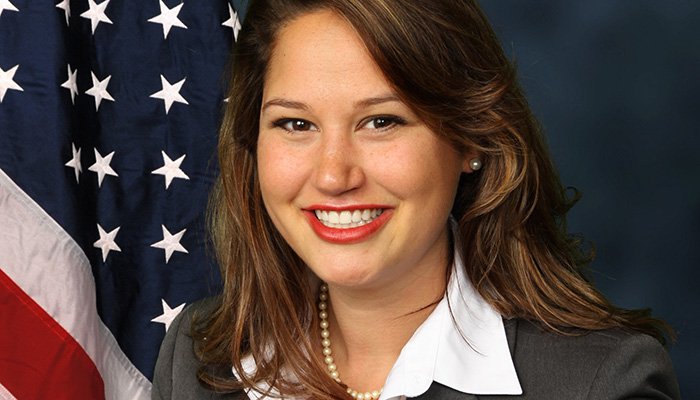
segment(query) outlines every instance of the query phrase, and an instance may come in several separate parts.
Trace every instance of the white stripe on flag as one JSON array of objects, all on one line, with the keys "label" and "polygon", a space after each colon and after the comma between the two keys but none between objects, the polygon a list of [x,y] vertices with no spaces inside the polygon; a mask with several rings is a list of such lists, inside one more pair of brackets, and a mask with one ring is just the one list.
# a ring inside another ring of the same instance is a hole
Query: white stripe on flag
[{"label": "white stripe on flag", "polygon": [[75,241],[35,202],[0,169],[0,248],[0,267],[14,282],[62,326],[82,347],[95,364],[104,382],[106,399],[150,399],[151,384],[129,360],[121,350],[112,334],[102,322],[96,312],[95,285],[88,259]]},{"label": "white stripe on flag", "polygon": [[0,400],[17,400],[4,386],[0,383]]}]

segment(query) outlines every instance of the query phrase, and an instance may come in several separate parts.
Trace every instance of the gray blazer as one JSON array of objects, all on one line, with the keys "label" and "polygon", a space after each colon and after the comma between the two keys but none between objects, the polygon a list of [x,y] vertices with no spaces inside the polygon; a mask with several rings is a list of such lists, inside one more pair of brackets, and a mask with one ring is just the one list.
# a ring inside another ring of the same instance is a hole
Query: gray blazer
[{"label": "gray blazer", "polygon": [[[533,324],[524,320],[512,319],[505,321],[506,335],[523,392],[522,396],[499,396],[464,394],[434,382],[427,392],[415,399],[425,400],[474,400],[479,399],[502,400],[637,399],[680,399],[678,384],[668,354],[656,340],[646,335],[625,333],[617,330],[598,331],[581,336],[563,336],[545,332]],[[152,399],[231,399],[248,400],[246,393],[220,394],[202,387],[197,380],[196,373],[201,365],[194,355],[192,339],[189,335],[192,315],[203,303],[195,303],[183,311],[172,323],[162,344],[156,367],[153,384]],[[232,377],[230,368],[225,373]]]}]

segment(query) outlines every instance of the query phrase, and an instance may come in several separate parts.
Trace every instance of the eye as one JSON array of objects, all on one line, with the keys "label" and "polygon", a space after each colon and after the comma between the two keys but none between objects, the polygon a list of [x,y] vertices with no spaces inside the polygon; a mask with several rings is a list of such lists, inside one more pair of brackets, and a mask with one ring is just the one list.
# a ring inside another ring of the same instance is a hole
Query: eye
[{"label": "eye", "polygon": [[390,129],[398,125],[403,125],[407,122],[401,118],[396,116],[374,116],[366,120],[362,125],[362,127],[367,129],[384,130]]},{"label": "eye", "polygon": [[274,126],[281,128],[289,132],[296,132],[305,131],[316,130],[314,125],[308,121],[301,119],[294,119],[287,118],[278,120],[273,123]]}]

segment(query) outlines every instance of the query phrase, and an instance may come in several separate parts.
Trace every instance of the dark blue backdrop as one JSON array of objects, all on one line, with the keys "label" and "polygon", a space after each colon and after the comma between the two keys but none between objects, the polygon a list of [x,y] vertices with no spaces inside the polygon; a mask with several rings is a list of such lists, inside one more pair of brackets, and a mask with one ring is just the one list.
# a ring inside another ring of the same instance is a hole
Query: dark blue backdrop
[{"label": "dark blue backdrop", "polygon": [[533,109],[541,122],[564,183],[582,190],[583,198],[570,214],[570,231],[581,233],[595,244],[597,253],[592,276],[599,286],[616,304],[631,308],[652,307],[655,314],[669,321],[677,329],[678,341],[671,351],[684,399],[700,399],[700,387],[697,366],[700,342],[700,292],[697,288],[700,277],[700,160],[697,153],[700,148],[700,3],[692,1],[627,1],[591,0],[580,2],[547,1],[483,0],[482,5],[489,16],[506,50],[517,61],[520,77]]}]

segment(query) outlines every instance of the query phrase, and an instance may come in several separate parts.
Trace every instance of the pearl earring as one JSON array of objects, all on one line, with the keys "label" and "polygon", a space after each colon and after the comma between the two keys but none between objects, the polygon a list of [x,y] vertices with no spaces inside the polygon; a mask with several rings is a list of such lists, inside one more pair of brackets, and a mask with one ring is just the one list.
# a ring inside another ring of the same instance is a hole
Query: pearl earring
[{"label": "pearl earring", "polygon": [[482,167],[482,163],[481,159],[477,158],[474,158],[469,161],[470,168],[474,171],[477,171],[481,169]]}]

